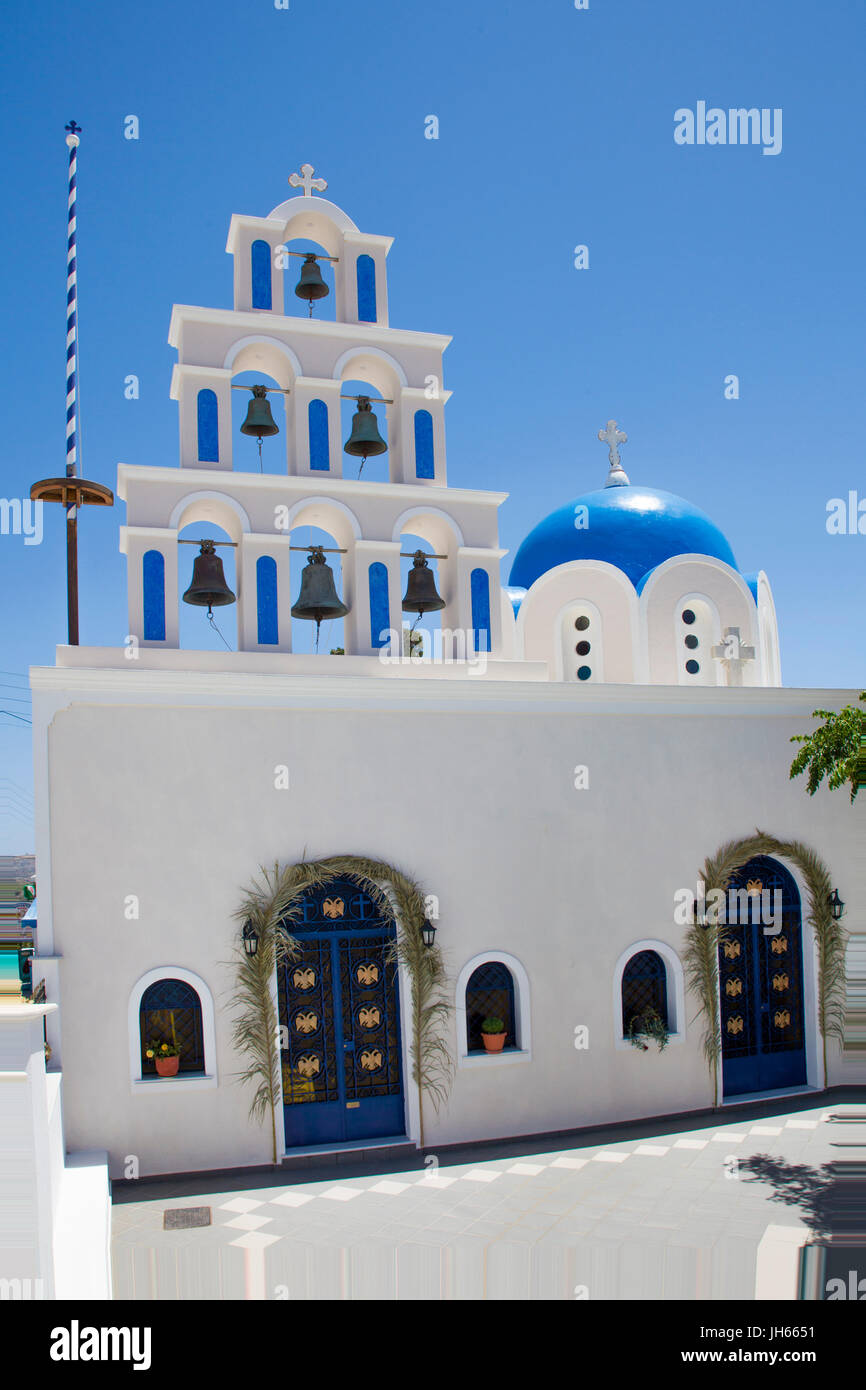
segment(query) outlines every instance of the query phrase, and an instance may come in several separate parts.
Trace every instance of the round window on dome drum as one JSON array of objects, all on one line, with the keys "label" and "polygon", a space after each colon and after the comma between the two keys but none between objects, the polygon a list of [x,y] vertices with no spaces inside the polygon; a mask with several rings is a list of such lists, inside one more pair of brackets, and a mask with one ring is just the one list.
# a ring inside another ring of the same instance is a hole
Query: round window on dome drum
[{"label": "round window on dome drum", "polygon": [[699,641],[696,635],[689,633],[684,639],[686,647],[693,650],[699,646]]},{"label": "round window on dome drum", "polygon": [[693,675],[698,673],[700,669],[699,663],[696,660],[692,659],[685,663],[686,670],[688,673]]},{"label": "round window on dome drum", "polygon": [[576,644],[576,653],[581,656],[588,655],[591,649],[591,645],[589,641],[583,640]]},{"label": "round window on dome drum", "polygon": [[682,620],[685,624],[690,625],[694,624],[696,620],[696,616],[693,610],[686,608],[682,613]]},{"label": "round window on dome drum", "polygon": [[591,676],[592,672],[590,667],[583,665],[577,669],[577,675],[579,680],[584,681],[588,680]]},{"label": "round window on dome drum", "polygon": [[584,615],[580,615],[575,621],[574,627],[579,631],[584,631],[589,627],[590,621],[588,617]]}]

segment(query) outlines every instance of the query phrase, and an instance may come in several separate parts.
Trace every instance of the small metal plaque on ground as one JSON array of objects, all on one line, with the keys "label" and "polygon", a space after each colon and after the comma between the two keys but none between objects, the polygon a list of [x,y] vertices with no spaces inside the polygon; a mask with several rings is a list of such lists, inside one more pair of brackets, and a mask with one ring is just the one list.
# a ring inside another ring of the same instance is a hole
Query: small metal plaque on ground
[{"label": "small metal plaque on ground", "polygon": [[175,1208],[164,1210],[164,1230],[174,1230],[206,1227],[212,1225],[212,1212],[210,1207],[197,1207]]}]

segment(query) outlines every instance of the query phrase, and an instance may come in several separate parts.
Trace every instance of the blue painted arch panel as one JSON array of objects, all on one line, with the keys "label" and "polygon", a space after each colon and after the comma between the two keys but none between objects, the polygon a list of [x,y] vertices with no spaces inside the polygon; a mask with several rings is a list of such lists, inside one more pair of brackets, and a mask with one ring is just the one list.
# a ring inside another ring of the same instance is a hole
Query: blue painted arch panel
[{"label": "blue painted arch panel", "polygon": [[389,643],[387,634],[390,624],[390,616],[388,586],[388,573],[386,565],[381,562],[376,562],[370,565],[368,574],[371,630],[371,647],[381,648]]},{"label": "blue painted arch panel", "polygon": [[476,568],[471,572],[470,589],[472,616],[472,623],[476,651],[491,651],[490,599],[489,578],[487,571],[481,568]]},{"label": "blue painted arch panel", "polygon": [[166,636],[165,609],[165,562],[163,554],[157,550],[149,550],[144,554],[142,565],[143,593],[144,640],[164,641]]},{"label": "blue painted arch panel", "polygon": [[260,556],[256,564],[257,598],[257,642],[261,645],[277,645],[279,641],[278,621],[277,574],[276,560],[268,556]]},{"label": "blue painted arch panel", "polygon": [[197,393],[197,439],[198,461],[203,462],[219,462],[218,400],[216,394],[212,389],[204,388]]},{"label": "blue painted arch panel", "polygon": [[365,254],[358,257],[356,265],[358,309],[358,319],[363,322],[376,322],[376,273],[374,259],[370,256]]},{"label": "blue painted arch panel", "polygon": [[271,247],[267,241],[259,239],[251,244],[251,273],[252,307],[256,309],[272,310],[272,302]]},{"label": "blue painted arch panel", "polygon": [[435,475],[434,438],[432,414],[425,409],[415,411],[414,420],[416,477],[421,479],[432,480]]},{"label": "blue painted arch panel", "polygon": [[308,421],[310,465],[312,471],[328,471],[330,466],[328,408],[325,402],[319,399],[312,399],[308,406]]}]

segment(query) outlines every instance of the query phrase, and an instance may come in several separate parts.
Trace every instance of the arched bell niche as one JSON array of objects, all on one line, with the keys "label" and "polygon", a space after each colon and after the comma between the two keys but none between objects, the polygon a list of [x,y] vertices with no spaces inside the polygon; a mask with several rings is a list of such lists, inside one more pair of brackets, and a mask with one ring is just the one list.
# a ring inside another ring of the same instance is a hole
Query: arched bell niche
[{"label": "arched bell niche", "polygon": [[[240,595],[237,574],[237,548],[233,545],[217,544],[214,551],[221,561],[226,583],[235,596],[235,602],[212,608],[213,624],[209,621],[206,607],[195,606],[183,601],[183,595],[190,586],[193,576],[195,559],[201,553],[196,545],[178,543],[178,571],[179,645],[181,649],[226,651],[239,649]],[[201,519],[188,522],[178,533],[178,542],[208,539],[218,542],[230,542],[239,539],[211,520]]]},{"label": "arched bell niche", "polygon": [[400,543],[401,602],[406,593],[413,564],[412,553],[420,548],[427,555],[445,558],[428,558],[428,566],[433,575],[437,593],[446,602],[443,609],[417,617],[415,613],[402,613],[404,626],[426,634],[424,641],[424,656],[435,661],[461,659],[471,652],[470,622],[467,593],[465,602],[461,602],[458,580],[458,552],[463,544],[463,538],[458,526],[446,513],[434,508],[427,509],[417,508],[405,512],[396,522],[392,538]]},{"label": "arched bell niche", "polygon": [[[367,395],[370,399],[379,434],[388,446],[387,452],[376,456],[368,456],[360,473],[361,481],[401,481],[400,407],[402,390],[407,384],[406,374],[399,362],[389,354],[377,347],[360,350],[350,349],[336,362],[334,376],[341,381],[341,395],[346,396]],[[344,446],[352,432],[352,423],[358,404],[352,400],[341,400],[341,439]],[[343,452],[343,477],[357,479],[362,459]]]},{"label": "arched bell niche", "polygon": [[261,472],[285,474],[291,471],[294,451],[294,383],[300,373],[300,364],[290,348],[266,335],[242,338],[235,343],[226,355],[224,367],[231,372],[231,431],[233,467],[236,471],[259,472],[258,439],[240,432],[252,397],[252,385],[261,384],[268,388],[267,400],[279,434],[262,438]]},{"label": "arched bell niche", "polygon": [[[404,633],[403,640],[403,655],[422,656],[426,660],[441,660],[443,655],[442,634],[443,630],[442,617],[443,610],[426,612],[419,616],[416,612],[401,612]],[[432,550],[431,544],[420,535],[405,530],[400,537],[400,588],[401,598],[406,595],[414,563],[408,556],[418,549],[430,554]],[[442,598],[447,597],[442,589],[442,580],[439,569],[439,561],[431,558],[426,563],[431,572],[436,590]],[[421,637],[420,645],[416,643],[410,646],[410,631]]]},{"label": "arched bell niche", "polygon": [[[258,368],[238,373],[232,379],[231,405],[232,410],[233,466],[235,471],[259,472],[258,438],[241,432],[253,394],[251,388],[255,385],[263,385],[270,388],[266,398],[279,434],[262,437],[261,468],[262,473],[286,474],[287,470],[288,429],[287,424],[286,397],[275,378]],[[233,389],[242,386],[250,391]]]},{"label": "arched bell niche", "polygon": [[297,237],[285,242],[277,253],[277,266],[282,265],[284,292],[284,311],[287,316],[309,318],[310,301],[295,294],[295,287],[299,282],[303,265],[302,254],[313,253],[320,258],[317,262],[321,277],[328,289],[328,295],[313,301],[313,311],[312,316],[314,320],[335,322],[337,318],[337,303],[334,262],[329,258],[332,254],[322,243],[307,238]]},{"label": "arched bell niche", "polygon": [[[391,468],[388,420],[388,409],[380,393],[369,382],[358,379],[348,379],[341,384],[342,395],[367,395],[370,399],[371,409],[376,418],[376,426],[379,434],[389,447],[388,452],[367,456],[366,460],[359,456],[343,453],[343,478],[374,482],[389,482]],[[344,446],[351,436],[354,416],[358,410],[358,402],[341,398],[341,439]]]},{"label": "arched bell niche", "polygon": [[[359,616],[356,611],[353,578],[355,540],[360,536],[360,528],[355,517],[344,504],[325,498],[310,498],[296,505],[288,517],[290,542],[292,547],[322,546],[325,550],[325,561],[332,571],[336,595],[351,611],[344,617],[322,620],[317,654],[328,656],[334,648],[350,654],[354,651],[354,626]],[[316,653],[316,621],[292,616],[292,649],[295,654]],[[302,592],[304,570],[308,568],[308,553],[301,549],[292,549],[290,561],[291,590],[288,600],[291,609],[298,601]]]}]

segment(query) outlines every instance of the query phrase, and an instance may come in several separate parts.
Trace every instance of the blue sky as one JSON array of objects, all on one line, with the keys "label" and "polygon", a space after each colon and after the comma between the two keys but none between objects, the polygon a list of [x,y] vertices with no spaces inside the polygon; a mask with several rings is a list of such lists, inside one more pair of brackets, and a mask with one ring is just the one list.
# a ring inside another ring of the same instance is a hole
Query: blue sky
[{"label": "blue sky", "polygon": [[[66,121],[74,117],[84,129],[79,161],[79,296],[83,473],[114,488],[117,463],[177,463],[177,414],[168,392],[174,354],[166,342],[171,304],[230,305],[231,261],[223,249],[232,212],[264,215],[288,194],[287,175],[308,160],[330,181],[328,193],[363,229],[396,237],[388,265],[392,325],[454,334],[445,359],[449,483],[510,492],[501,516],[505,576],[521,537],[552,508],[603,483],[608,461],[595,433],[613,415],[630,436],[622,458],[632,481],[688,495],[724,529],[742,570],[767,569],[779,608],[784,683],[797,686],[858,687],[863,683],[865,536],[826,534],[826,501],[866,487],[863,463],[863,97],[866,21],[861,1],[736,0],[724,5],[616,0],[485,3],[404,4],[253,0],[77,6],[10,0],[3,6],[5,215],[2,225],[4,497],[27,496],[31,480],[64,471]],[[63,516],[50,508],[41,546],[0,536],[0,707],[27,718],[26,667],[53,662],[54,643],[65,640]],[[81,643],[116,646],[126,633],[125,562],[116,549],[122,507],[88,511],[81,524]],[[783,109],[783,152],[766,157],[758,147],[676,146],[673,112],[697,104]],[[29,850],[30,730],[0,715],[0,852]],[[126,115],[139,116],[140,140],[122,138]],[[140,400],[124,399],[124,377],[140,377]],[[724,378],[739,376],[740,400],[724,399]],[[589,269],[574,269],[575,245],[589,246]],[[427,115],[439,117],[439,140],[423,138]]]}]

